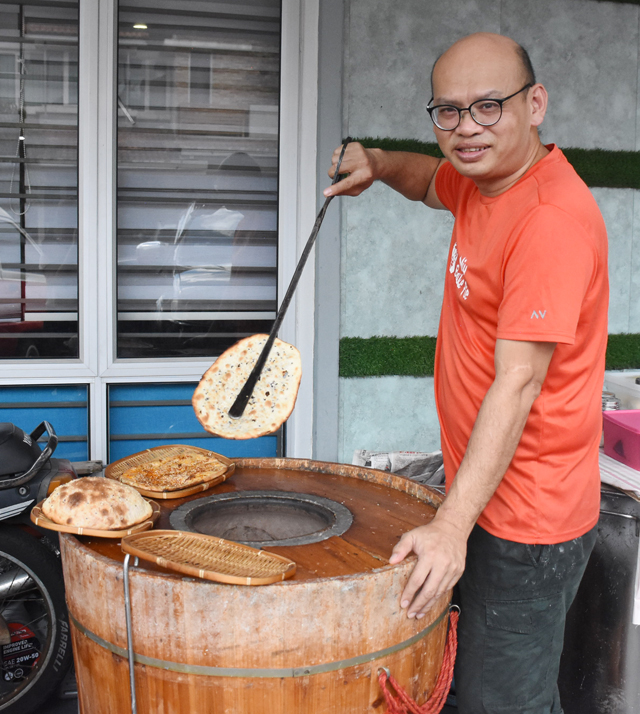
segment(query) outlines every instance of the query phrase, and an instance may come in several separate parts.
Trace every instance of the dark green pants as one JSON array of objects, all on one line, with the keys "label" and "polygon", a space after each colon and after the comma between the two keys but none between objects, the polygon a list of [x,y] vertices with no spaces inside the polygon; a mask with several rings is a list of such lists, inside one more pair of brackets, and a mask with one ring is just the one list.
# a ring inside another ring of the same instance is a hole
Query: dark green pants
[{"label": "dark green pants", "polygon": [[459,585],[461,613],[458,634],[459,640],[455,671],[456,696],[459,714],[561,714],[557,683],[559,664],[562,651],[566,613],[574,598],[596,539],[597,526],[580,538],[554,545],[528,545],[497,538],[476,525],[469,539],[466,568]]}]

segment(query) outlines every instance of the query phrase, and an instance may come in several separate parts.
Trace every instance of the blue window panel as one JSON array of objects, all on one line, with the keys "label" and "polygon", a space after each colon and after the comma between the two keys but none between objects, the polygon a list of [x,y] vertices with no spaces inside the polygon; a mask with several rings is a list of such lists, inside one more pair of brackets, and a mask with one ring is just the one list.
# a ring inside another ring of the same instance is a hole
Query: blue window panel
[{"label": "blue window panel", "polygon": [[146,406],[142,405],[138,407],[112,407],[110,411],[110,429],[111,435],[146,433],[191,433],[204,431],[198,421],[191,406]]},{"label": "blue window panel", "polygon": [[28,433],[32,431],[43,421],[48,421],[52,426],[58,436],[83,436],[86,440],[87,428],[87,408],[66,408],[44,407],[4,409],[0,403],[0,421],[12,422]]},{"label": "blue window panel", "polygon": [[87,387],[84,385],[58,385],[40,386],[36,385],[34,386],[4,386],[0,387],[0,403],[35,402],[60,402],[64,403],[75,402],[87,403]]},{"label": "blue window panel", "polygon": [[[88,437],[88,389],[86,385],[37,385],[14,387],[15,386],[0,387],[0,421],[11,422],[29,434],[43,421],[49,421],[60,439],[54,455],[59,458],[65,458],[75,461],[89,460]],[[45,434],[40,442],[47,438]]]},{"label": "blue window panel", "polygon": [[232,458],[245,457],[274,457],[278,455],[278,437],[270,436],[249,440],[227,440],[209,435],[199,423],[191,405],[191,399],[197,383],[141,384],[109,385],[109,463],[154,446],[174,444],[188,444],[211,450]]},{"label": "blue window panel", "polygon": [[110,401],[136,401],[145,402],[157,400],[191,400],[196,387],[198,383],[183,383],[177,384],[174,383],[170,384],[140,384],[110,385],[109,390],[109,395]]},{"label": "blue window panel", "polygon": [[63,458],[68,459],[71,461],[85,461],[89,460],[88,450],[88,446],[86,441],[82,442],[59,442],[54,454],[54,458]]},{"label": "blue window panel", "polygon": [[277,438],[273,436],[266,436],[261,438],[242,441],[236,440],[230,440],[214,437],[202,439],[174,439],[166,438],[160,439],[118,440],[110,442],[110,463],[120,459],[156,446],[165,446],[173,444],[186,444],[206,449],[230,458],[262,458],[275,457],[277,453]]}]

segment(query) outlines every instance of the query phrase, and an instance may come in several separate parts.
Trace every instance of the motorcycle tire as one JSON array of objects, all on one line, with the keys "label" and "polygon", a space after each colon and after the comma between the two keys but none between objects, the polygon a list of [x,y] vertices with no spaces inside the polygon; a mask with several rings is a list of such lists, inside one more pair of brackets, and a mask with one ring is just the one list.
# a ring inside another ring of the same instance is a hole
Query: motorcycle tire
[{"label": "motorcycle tire", "polygon": [[0,613],[10,632],[11,643],[0,646],[0,714],[30,714],[39,709],[61,683],[71,664],[72,652],[61,565],[59,559],[34,536],[18,528],[2,526],[0,530]]}]

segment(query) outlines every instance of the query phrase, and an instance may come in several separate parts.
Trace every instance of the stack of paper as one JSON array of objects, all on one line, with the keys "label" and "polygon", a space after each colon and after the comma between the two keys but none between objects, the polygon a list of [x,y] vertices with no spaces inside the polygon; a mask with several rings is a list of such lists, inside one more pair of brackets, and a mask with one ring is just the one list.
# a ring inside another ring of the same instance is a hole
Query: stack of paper
[{"label": "stack of paper", "polygon": [[632,468],[608,456],[601,450],[599,456],[600,474],[602,482],[612,485],[627,491],[634,491],[640,497],[640,471]]}]

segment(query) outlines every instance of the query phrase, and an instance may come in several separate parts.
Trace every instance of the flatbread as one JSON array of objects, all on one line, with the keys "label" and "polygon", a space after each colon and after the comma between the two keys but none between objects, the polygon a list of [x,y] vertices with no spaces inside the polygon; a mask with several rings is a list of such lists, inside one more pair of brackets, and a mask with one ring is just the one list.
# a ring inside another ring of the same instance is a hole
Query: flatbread
[{"label": "flatbread", "polygon": [[225,473],[227,466],[214,457],[204,454],[184,454],[171,457],[158,459],[126,470],[118,477],[120,481],[129,485],[155,491],[170,491],[182,489],[212,480]]},{"label": "flatbread", "polygon": [[194,393],[192,402],[197,418],[207,431],[226,439],[250,439],[275,432],[290,415],[294,407],[302,374],[300,354],[295,347],[276,338],[262,372],[241,418],[234,419],[229,416],[228,412],[249,376],[268,337],[260,334],[243,339],[224,352],[204,375]]},{"label": "flatbread", "polygon": [[133,487],[102,477],[84,477],[79,479],[75,479],[56,488],[53,492],[42,504],[42,513],[57,524],[102,530],[118,530],[125,529],[142,522],[152,515],[152,507]]}]

